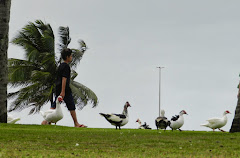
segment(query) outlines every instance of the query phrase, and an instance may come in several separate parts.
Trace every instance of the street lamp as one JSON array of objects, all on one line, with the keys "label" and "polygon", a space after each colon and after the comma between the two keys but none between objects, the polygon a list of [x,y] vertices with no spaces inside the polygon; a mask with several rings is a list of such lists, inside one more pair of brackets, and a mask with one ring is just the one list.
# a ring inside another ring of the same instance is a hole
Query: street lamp
[{"label": "street lamp", "polygon": [[160,112],[161,114],[160,108],[161,102],[160,98],[162,97],[160,97],[161,91],[161,69],[165,67],[156,67],[159,68],[159,118],[160,116]]}]

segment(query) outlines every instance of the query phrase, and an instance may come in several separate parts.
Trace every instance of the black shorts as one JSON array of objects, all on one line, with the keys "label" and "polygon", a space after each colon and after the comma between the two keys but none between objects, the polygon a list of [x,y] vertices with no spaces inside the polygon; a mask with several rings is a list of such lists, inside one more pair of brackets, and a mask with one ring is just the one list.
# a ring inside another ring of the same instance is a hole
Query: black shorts
[{"label": "black shorts", "polygon": [[[66,104],[67,107],[69,111],[74,110],[76,109],[74,101],[72,94],[72,93],[65,95],[64,99],[63,99]],[[53,105],[51,105],[51,108],[56,108],[56,100],[58,96],[55,98],[54,104],[53,102]]]}]

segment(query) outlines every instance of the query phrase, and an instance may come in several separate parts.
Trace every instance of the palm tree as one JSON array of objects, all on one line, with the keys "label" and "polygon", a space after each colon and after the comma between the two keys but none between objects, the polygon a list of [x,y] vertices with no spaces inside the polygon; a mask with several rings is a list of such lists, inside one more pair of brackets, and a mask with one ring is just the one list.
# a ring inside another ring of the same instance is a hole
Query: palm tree
[{"label": "palm tree", "polygon": [[[231,132],[240,132],[240,94],[238,94],[238,99],[236,108],[235,113],[235,114],[232,124],[230,131]],[[239,85],[238,88],[240,88]]]},{"label": "palm tree", "polygon": [[[55,89],[55,84],[57,68],[61,61],[60,52],[56,56],[55,49],[55,40],[53,31],[50,25],[44,23],[40,20],[36,20],[35,23],[29,22],[29,24],[24,27],[12,41],[12,43],[21,47],[25,50],[25,58],[24,60],[12,58],[8,60],[8,74],[9,84],[14,87],[21,87],[18,91],[8,94],[8,99],[12,98],[16,99],[12,102],[9,111],[17,110],[21,110],[27,108],[31,108],[29,114],[35,113],[39,111],[43,105],[49,102],[53,103],[54,99]],[[81,40],[79,41],[80,47],[79,49],[72,49],[73,53],[73,60],[70,65],[72,69],[71,80],[71,85],[70,85],[76,105],[80,110],[89,103],[92,103],[93,107],[96,107],[98,103],[98,99],[94,92],[85,86],[75,81],[74,80],[77,75],[76,71],[74,70],[80,61],[83,55],[87,48],[85,42]],[[63,48],[67,48],[71,40],[68,27],[59,27],[59,33],[60,37],[59,50],[61,51]]]},{"label": "palm tree", "polygon": [[11,0],[0,0],[0,68],[1,66],[0,73],[0,123],[7,123],[7,80],[7,59],[8,41],[9,23],[10,18],[10,14]]}]

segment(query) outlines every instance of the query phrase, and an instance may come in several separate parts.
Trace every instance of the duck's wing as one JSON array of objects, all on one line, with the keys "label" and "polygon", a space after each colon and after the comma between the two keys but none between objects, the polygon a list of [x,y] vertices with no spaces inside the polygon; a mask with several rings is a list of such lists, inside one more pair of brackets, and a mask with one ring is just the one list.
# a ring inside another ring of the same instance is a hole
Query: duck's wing
[{"label": "duck's wing", "polygon": [[126,115],[122,114],[111,114],[114,115],[122,119],[125,119],[126,117]]},{"label": "duck's wing", "polygon": [[167,120],[167,118],[165,117],[160,117],[162,116],[158,117],[157,117],[155,121],[157,121],[157,122],[161,120]]},{"label": "duck's wing", "polygon": [[221,121],[223,120],[220,118],[213,118],[206,120],[210,123],[222,122]]},{"label": "duck's wing", "polygon": [[42,112],[40,111],[43,117],[44,117],[55,112],[55,109],[50,109],[44,112]]},{"label": "duck's wing", "polygon": [[121,123],[124,118],[125,120],[126,116],[125,115],[119,114],[108,114],[100,113],[100,115],[104,116],[106,119],[107,120],[111,123]]},{"label": "duck's wing", "polygon": [[179,115],[174,115],[176,116],[172,116],[171,121],[175,121],[179,119]]},{"label": "duck's wing", "polygon": [[111,117],[108,119],[111,119],[111,121],[118,122],[120,122],[124,119],[126,119],[126,116],[122,114],[111,114]]}]

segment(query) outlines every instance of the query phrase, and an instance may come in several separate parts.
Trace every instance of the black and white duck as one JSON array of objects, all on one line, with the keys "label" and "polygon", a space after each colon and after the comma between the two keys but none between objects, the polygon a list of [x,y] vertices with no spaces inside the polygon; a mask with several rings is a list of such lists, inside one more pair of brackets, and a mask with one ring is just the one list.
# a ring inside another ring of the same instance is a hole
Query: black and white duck
[{"label": "black and white duck", "polygon": [[139,124],[139,128],[137,129],[152,129],[149,127],[150,126],[145,123],[147,122],[144,122],[143,126],[140,120],[141,119],[137,119],[136,123],[137,121]]},{"label": "black and white duck", "polygon": [[124,108],[122,114],[110,114],[98,113],[102,116],[105,117],[106,120],[114,126],[116,126],[116,130],[118,127],[120,130],[122,125],[123,126],[127,124],[129,120],[128,109],[128,107],[131,107],[129,103],[130,102],[126,102],[124,106]]},{"label": "black and white duck", "polygon": [[165,111],[163,110],[161,110],[161,114],[159,118],[158,116],[155,120],[155,123],[158,131],[158,129],[162,129],[166,130],[166,128],[170,125],[170,121],[165,117]]},{"label": "black and white duck", "polygon": [[173,130],[179,129],[179,131],[183,131],[180,129],[182,127],[184,123],[184,119],[183,115],[186,114],[187,114],[185,110],[181,110],[183,111],[180,111],[179,115],[176,115],[171,118],[170,124],[170,128]]}]

